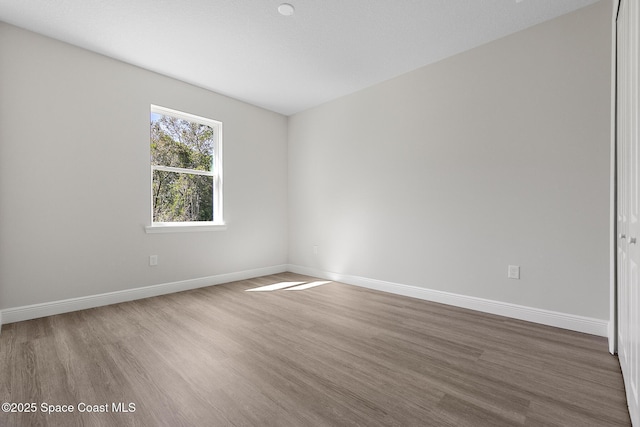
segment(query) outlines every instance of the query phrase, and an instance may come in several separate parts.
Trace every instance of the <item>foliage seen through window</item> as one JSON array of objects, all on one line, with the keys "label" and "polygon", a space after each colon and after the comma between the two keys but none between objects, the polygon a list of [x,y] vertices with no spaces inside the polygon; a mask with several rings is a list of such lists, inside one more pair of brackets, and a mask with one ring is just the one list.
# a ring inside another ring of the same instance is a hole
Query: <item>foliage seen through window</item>
[{"label": "foliage seen through window", "polygon": [[214,127],[182,118],[151,111],[151,153],[152,177],[153,221],[162,223],[204,221],[214,221],[216,176],[214,156],[216,155],[216,140],[218,136]]}]

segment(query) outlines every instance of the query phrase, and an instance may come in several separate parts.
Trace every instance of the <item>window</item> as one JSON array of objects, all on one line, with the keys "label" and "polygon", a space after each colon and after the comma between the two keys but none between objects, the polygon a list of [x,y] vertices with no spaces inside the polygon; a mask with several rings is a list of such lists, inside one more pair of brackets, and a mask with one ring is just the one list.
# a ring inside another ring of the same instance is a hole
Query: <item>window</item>
[{"label": "window", "polygon": [[224,225],[222,214],[222,123],[209,119],[165,108],[151,105],[150,128],[152,223],[151,227],[147,227],[147,232],[168,231],[177,231],[181,228],[203,226],[213,229]]}]

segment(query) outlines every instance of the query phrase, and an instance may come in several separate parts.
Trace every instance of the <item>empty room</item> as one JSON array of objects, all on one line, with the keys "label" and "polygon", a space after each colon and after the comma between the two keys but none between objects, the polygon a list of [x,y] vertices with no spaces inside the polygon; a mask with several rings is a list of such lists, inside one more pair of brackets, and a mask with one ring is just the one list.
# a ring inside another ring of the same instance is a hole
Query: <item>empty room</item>
[{"label": "empty room", "polygon": [[0,0],[0,426],[640,426],[639,372],[640,156],[638,148],[640,5],[639,0],[193,0],[27,0]]}]

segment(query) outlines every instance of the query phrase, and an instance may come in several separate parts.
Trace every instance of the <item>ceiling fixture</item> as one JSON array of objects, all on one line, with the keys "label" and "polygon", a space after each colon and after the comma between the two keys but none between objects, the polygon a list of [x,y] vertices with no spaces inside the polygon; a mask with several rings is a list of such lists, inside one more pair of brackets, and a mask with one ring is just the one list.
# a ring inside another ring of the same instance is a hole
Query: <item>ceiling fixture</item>
[{"label": "ceiling fixture", "polygon": [[286,16],[290,16],[294,14],[295,8],[291,4],[285,3],[283,3],[278,6],[278,11],[281,15]]}]

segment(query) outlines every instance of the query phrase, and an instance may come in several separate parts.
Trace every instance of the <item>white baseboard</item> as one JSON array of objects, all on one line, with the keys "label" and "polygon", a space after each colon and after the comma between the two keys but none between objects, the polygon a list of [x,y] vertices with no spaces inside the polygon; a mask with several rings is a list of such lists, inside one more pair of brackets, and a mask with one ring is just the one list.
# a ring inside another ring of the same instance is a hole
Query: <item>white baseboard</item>
[{"label": "white baseboard", "polygon": [[150,297],[268,275],[289,271],[391,293],[450,305],[551,326],[606,337],[611,334],[608,321],[485,299],[373,279],[323,271],[295,265],[279,265],[274,266],[187,280],[118,291],[107,293],[0,310],[0,333],[3,324],[27,320]]},{"label": "white baseboard", "polygon": [[561,328],[605,337],[609,336],[609,321],[568,314],[541,309],[446,292],[419,287],[336,273],[326,272],[310,268],[290,264],[287,270],[292,272],[340,282],[386,292],[464,308]]},{"label": "white baseboard", "polygon": [[136,288],[82,297],[12,308],[0,310],[0,327],[4,324],[27,320],[75,311],[140,299],[225,283],[268,275],[281,273],[287,271],[287,265],[279,265],[268,267],[193,279]]}]

